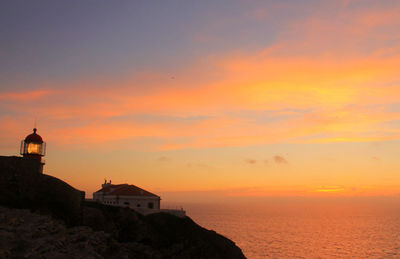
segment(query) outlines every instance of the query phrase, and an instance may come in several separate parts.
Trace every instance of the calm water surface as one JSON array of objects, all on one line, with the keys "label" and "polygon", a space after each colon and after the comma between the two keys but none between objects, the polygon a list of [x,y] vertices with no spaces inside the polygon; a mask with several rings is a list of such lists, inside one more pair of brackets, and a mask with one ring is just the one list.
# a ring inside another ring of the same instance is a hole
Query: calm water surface
[{"label": "calm water surface", "polygon": [[203,227],[214,230],[231,239],[241,248],[246,256],[251,259],[264,258],[400,258],[400,198],[398,202],[382,202],[378,201],[370,202],[339,202],[325,201],[312,202],[308,201],[294,202],[261,202],[250,204],[185,204],[184,207],[190,217]]}]

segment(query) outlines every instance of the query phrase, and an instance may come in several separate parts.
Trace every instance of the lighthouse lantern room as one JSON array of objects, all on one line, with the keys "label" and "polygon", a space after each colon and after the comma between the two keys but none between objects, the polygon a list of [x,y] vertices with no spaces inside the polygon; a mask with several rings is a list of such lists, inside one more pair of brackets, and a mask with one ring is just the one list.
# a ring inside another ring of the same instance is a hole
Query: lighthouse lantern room
[{"label": "lighthouse lantern room", "polygon": [[28,135],[25,139],[21,141],[20,154],[24,157],[33,158],[38,159],[43,163],[41,158],[45,155],[46,149],[46,144],[43,140],[41,136],[36,133],[38,129],[34,128],[32,134]]}]

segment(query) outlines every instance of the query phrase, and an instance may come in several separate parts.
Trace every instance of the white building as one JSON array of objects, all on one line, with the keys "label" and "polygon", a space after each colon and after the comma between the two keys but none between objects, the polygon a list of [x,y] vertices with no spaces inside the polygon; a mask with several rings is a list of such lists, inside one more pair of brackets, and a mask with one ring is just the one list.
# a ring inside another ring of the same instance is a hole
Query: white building
[{"label": "white building", "polygon": [[93,200],[108,205],[124,207],[129,207],[143,214],[147,214],[160,211],[160,197],[154,194],[140,188],[134,185],[124,184],[113,185],[110,180],[108,183],[106,180],[101,189],[93,193]]}]

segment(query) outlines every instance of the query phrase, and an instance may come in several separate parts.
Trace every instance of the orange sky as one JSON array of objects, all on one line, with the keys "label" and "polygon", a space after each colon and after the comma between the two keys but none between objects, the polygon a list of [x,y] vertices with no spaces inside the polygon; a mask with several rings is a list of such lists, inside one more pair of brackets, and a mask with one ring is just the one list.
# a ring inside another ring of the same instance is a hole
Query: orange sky
[{"label": "orange sky", "polygon": [[[207,2],[196,13],[190,5],[166,11],[176,15],[194,11],[187,26],[168,27],[174,20],[160,16],[153,21],[141,16],[144,27],[135,29],[135,34],[144,38],[144,45],[130,43],[135,38],[118,38],[112,27],[125,29],[117,22],[134,23],[129,15],[116,7],[109,13],[119,17],[117,21],[96,25],[90,21],[100,21],[100,9],[89,19],[81,12],[83,27],[94,32],[88,35],[76,33],[64,47],[61,36],[73,33],[62,18],[55,20],[55,27],[40,27],[40,17],[33,18],[33,32],[59,36],[49,53],[29,35],[22,34],[31,44],[28,50],[43,52],[36,60],[27,52],[22,52],[21,64],[10,57],[1,65],[6,68],[0,90],[1,155],[17,155],[20,140],[30,132],[36,117],[39,132],[48,144],[46,172],[67,181],[91,195],[107,177],[117,183],[131,183],[164,195],[165,200],[179,200],[179,193],[190,198],[202,193],[205,201],[215,194],[221,197],[286,196],[374,196],[400,194],[400,164],[396,156],[400,146],[400,39],[400,4],[395,1],[370,2],[366,1],[326,1],[285,4],[252,2],[246,6],[237,3],[227,10]],[[6,54],[17,50],[11,47],[23,43],[9,31],[10,44],[3,48]],[[113,38],[117,47],[105,46],[95,38],[100,35],[106,39]],[[181,36],[179,41],[164,34],[165,30]],[[79,54],[87,52],[92,55],[88,61]],[[157,12],[157,8],[149,4],[149,12]],[[27,71],[20,68],[25,64],[32,64]],[[129,57],[136,53],[144,53],[139,58]],[[147,39],[150,32],[161,30]],[[24,21],[19,21],[19,28],[24,28]],[[37,59],[44,65],[36,68]],[[158,38],[161,44],[151,46]],[[97,54],[92,48],[102,49]],[[237,13],[234,19],[229,12]],[[50,59],[59,54],[60,59]]]}]

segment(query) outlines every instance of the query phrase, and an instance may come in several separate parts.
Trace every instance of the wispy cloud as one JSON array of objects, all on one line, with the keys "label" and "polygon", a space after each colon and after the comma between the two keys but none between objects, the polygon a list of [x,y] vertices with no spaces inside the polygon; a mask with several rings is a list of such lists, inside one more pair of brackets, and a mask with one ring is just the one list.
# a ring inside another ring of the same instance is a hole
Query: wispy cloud
[{"label": "wispy cloud", "polygon": [[252,165],[257,163],[257,160],[253,159],[247,159],[244,161],[248,164],[252,164]]},{"label": "wispy cloud", "polygon": [[284,157],[279,155],[275,155],[273,158],[275,163],[278,164],[287,164],[288,162]]},{"label": "wispy cloud", "polygon": [[166,162],[170,160],[171,159],[165,156],[162,156],[157,159],[159,162]]},{"label": "wispy cloud", "polygon": [[211,167],[207,164],[203,163],[187,163],[187,165],[186,163],[187,167],[192,168],[198,168],[203,169]]},{"label": "wispy cloud", "polygon": [[[1,108],[14,115],[13,127],[26,128],[26,121],[33,117],[38,117],[43,128],[48,129],[50,140],[62,143],[100,143],[126,140],[155,138],[158,144],[152,146],[158,150],[256,145],[285,142],[300,143],[352,141],[370,141],[400,138],[399,130],[386,122],[399,119],[400,112],[388,109],[397,103],[400,97],[398,70],[400,66],[400,50],[395,43],[400,20],[396,14],[400,7],[393,5],[358,8],[351,5],[326,1],[318,12],[287,22],[273,43],[265,44],[265,48],[212,53],[183,67],[175,69],[173,81],[170,73],[150,70],[123,78],[103,82],[93,79],[82,78],[70,83],[60,82],[61,86],[56,90],[38,85],[35,90],[0,92]],[[10,125],[10,118],[0,117],[0,128],[6,131],[4,135],[17,137]],[[256,11],[254,15],[259,23],[268,18],[268,12]],[[280,5],[274,8],[285,10],[288,6]]]}]

